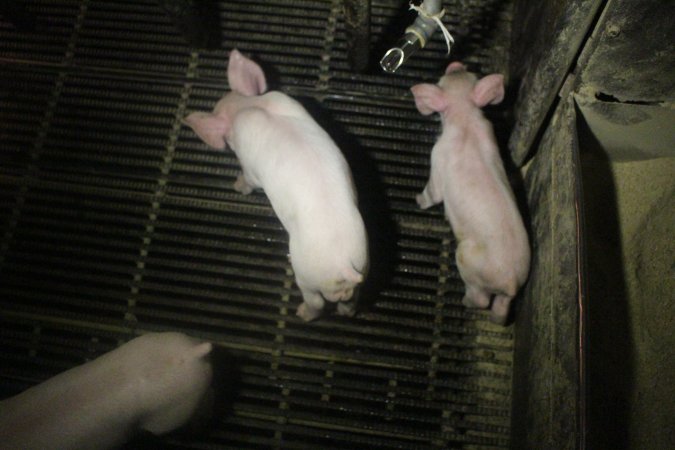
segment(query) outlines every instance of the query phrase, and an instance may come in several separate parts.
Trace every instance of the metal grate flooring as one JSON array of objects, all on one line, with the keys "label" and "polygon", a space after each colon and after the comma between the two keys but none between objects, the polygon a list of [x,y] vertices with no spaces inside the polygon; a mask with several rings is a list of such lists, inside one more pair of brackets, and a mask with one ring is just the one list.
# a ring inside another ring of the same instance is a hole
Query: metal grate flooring
[{"label": "metal grate flooring", "polygon": [[[435,80],[448,60],[440,35],[394,76],[385,74],[355,75],[348,70],[341,1],[220,1],[221,49],[200,52],[188,47],[155,1],[30,0],[24,3],[37,20],[35,31],[17,31],[0,17],[0,395],[4,398],[111,349],[136,334],[154,330],[176,330],[209,339],[236,357],[239,380],[231,409],[204,435],[163,438],[166,448],[379,448],[508,448],[510,422],[512,331],[489,325],[484,314],[462,307],[463,286],[454,264],[454,242],[441,210],[419,211],[413,197],[427,182],[429,155],[439,123],[418,114],[408,90],[415,82]],[[307,325],[294,316],[300,297],[286,256],[288,239],[263,193],[243,197],[231,189],[239,167],[233,153],[209,151],[179,120],[190,110],[209,110],[226,89],[226,52],[235,47],[255,57],[267,71],[272,86],[300,99],[338,142],[352,166],[373,249],[371,274],[362,296],[367,309],[355,318],[327,317]],[[445,21],[462,44],[463,59],[476,71],[493,71],[505,50],[496,29],[508,28],[508,1],[447,0]],[[373,0],[371,33],[374,46],[406,8],[403,1]],[[503,112],[492,111],[497,128],[503,127]]]}]

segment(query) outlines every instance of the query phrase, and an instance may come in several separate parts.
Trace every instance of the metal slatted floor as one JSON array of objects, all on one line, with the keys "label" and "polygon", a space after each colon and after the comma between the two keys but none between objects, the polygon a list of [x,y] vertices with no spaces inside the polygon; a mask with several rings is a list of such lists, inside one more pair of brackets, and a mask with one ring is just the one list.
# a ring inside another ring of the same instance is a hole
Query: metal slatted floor
[{"label": "metal slatted floor", "polygon": [[[378,73],[357,76],[348,70],[341,1],[220,1],[221,49],[200,52],[189,48],[155,1],[30,1],[25,4],[36,19],[35,31],[17,31],[0,17],[0,394],[6,397],[111,349],[136,334],[154,330],[176,330],[210,339],[237,358],[240,377],[232,409],[205,435],[164,438],[170,448],[507,448],[509,443],[512,331],[488,324],[485,314],[462,307],[463,286],[454,264],[454,241],[440,208],[420,212],[413,199],[428,177],[429,152],[438,130],[437,120],[419,115],[407,90],[414,83],[436,79],[447,60],[440,35],[394,76]],[[255,57],[269,73],[271,85],[299,98],[337,141],[353,168],[372,247],[372,272],[363,290],[364,311],[355,318],[326,317],[307,325],[294,316],[301,299],[287,257],[287,237],[263,193],[241,196],[231,188],[239,168],[232,152],[212,152],[179,122],[191,110],[209,110],[227,88],[225,73],[228,51],[235,47]],[[500,37],[508,26],[508,1],[446,1],[446,23],[463,44],[464,61],[479,72],[493,70],[504,50]],[[372,35],[374,47],[405,9],[404,2],[373,0]],[[493,17],[501,35],[485,25],[485,16]],[[499,129],[503,112],[491,112]]]}]

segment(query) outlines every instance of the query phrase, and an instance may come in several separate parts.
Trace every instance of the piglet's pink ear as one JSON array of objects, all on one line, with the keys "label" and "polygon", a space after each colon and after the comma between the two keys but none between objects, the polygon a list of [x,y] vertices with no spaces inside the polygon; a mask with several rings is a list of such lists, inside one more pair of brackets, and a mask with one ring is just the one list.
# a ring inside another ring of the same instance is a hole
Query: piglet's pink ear
[{"label": "piglet's pink ear", "polygon": [[230,53],[228,65],[228,81],[232,90],[245,96],[251,96],[263,94],[267,89],[266,79],[264,73],[258,64],[242,55],[238,50],[234,49]]},{"label": "piglet's pink ear", "polygon": [[226,146],[225,136],[229,130],[230,122],[223,117],[217,116],[211,113],[199,112],[195,112],[184,118],[182,122],[192,128],[193,130],[206,144],[215,149],[224,150]]},{"label": "piglet's pink ear", "polygon": [[492,74],[486,76],[478,81],[475,85],[471,95],[471,99],[478,107],[482,107],[488,104],[498,104],[504,99],[504,88],[503,75],[499,74]]},{"label": "piglet's pink ear", "polygon": [[438,85],[426,84],[420,84],[410,87],[414,97],[416,106],[420,113],[424,115],[428,115],[434,112],[443,112],[448,106],[448,102],[442,90]]}]

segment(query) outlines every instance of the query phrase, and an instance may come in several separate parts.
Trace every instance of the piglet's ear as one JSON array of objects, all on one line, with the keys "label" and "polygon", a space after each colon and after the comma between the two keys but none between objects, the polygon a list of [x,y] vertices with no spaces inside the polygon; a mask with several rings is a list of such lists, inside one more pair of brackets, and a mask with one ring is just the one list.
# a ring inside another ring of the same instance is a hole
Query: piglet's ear
[{"label": "piglet's ear", "polygon": [[492,74],[486,76],[478,81],[475,85],[471,95],[471,99],[478,107],[482,107],[488,104],[498,104],[504,99],[504,88],[503,75],[499,74]]},{"label": "piglet's ear", "polygon": [[228,65],[228,81],[232,90],[245,96],[251,96],[263,94],[267,89],[266,79],[264,73],[258,64],[242,55],[238,50],[234,49],[230,53]]},{"label": "piglet's ear", "polygon": [[182,122],[192,128],[193,130],[206,144],[215,149],[222,150],[226,148],[225,136],[229,130],[230,123],[226,118],[217,116],[211,113],[199,112],[195,112],[184,118]]},{"label": "piglet's ear", "polygon": [[428,115],[434,112],[443,112],[448,106],[448,102],[442,90],[438,85],[426,84],[420,84],[410,87],[414,97],[416,106],[420,113],[424,115]]}]

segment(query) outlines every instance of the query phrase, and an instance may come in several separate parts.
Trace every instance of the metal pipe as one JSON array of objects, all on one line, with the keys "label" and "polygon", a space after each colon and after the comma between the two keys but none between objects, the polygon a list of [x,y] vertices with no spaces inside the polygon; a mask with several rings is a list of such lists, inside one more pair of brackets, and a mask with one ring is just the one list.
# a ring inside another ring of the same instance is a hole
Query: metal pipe
[{"label": "metal pipe", "polygon": [[[438,27],[438,23],[430,17],[419,14],[412,25],[405,29],[405,33],[395,46],[388,50],[380,61],[380,64],[383,70],[390,73],[394,73],[410,56],[420,49],[424,47]],[[440,13],[442,8],[442,0],[424,0],[420,7],[430,16]]]}]

